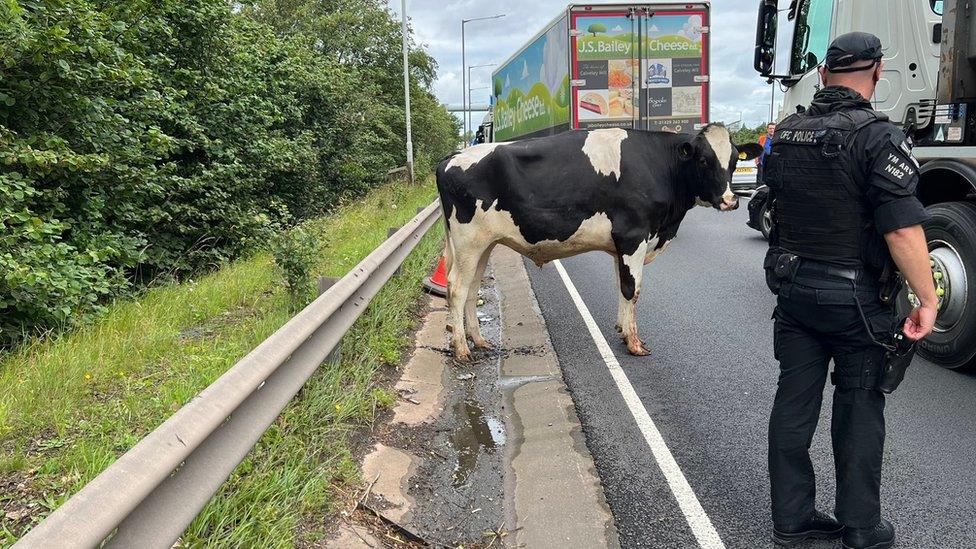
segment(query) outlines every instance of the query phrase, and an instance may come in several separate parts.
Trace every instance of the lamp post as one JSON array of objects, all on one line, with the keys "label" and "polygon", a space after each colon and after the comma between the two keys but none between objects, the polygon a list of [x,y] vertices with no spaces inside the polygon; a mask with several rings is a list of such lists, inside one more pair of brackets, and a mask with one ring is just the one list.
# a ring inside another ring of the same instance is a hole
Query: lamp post
[{"label": "lamp post", "polygon": [[401,0],[403,65],[404,90],[405,98],[406,154],[406,164],[409,182],[412,184],[414,181],[413,151],[411,125],[410,93],[408,54],[408,36],[406,6],[406,0]]},{"label": "lamp post", "polygon": [[[465,24],[470,22],[482,20],[497,19],[505,16],[505,14],[498,14],[493,16],[488,16],[461,20],[461,33],[462,55],[462,103],[463,113],[467,112],[468,104],[468,100],[466,95],[467,89],[467,85],[465,77],[465,69],[466,65],[465,52]],[[463,139],[465,143],[465,148],[467,145],[467,135],[468,131],[467,122],[468,118],[465,113],[464,121]]]},{"label": "lamp post", "polygon": [[[767,104],[765,103],[756,103],[755,106],[767,107]],[[772,116],[770,116],[770,119],[766,121],[766,125],[767,124],[772,121]],[[772,112],[772,106],[770,106],[770,112]]]},{"label": "lamp post", "polygon": [[[471,86],[472,82],[471,73],[471,69],[477,68],[497,66],[497,63],[490,63],[486,64],[467,66],[467,88],[468,108],[464,113],[467,129],[469,127],[473,129],[470,118],[471,102],[471,93],[472,89]],[[465,137],[466,139],[467,130],[466,128],[465,133]]]}]

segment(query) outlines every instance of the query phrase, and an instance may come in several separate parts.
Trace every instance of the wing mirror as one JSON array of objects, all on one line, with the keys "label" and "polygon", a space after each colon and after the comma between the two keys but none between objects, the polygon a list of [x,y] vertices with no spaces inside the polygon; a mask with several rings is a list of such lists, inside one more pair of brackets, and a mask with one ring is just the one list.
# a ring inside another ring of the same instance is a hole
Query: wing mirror
[{"label": "wing mirror", "polygon": [[754,68],[761,76],[769,77],[772,73],[776,56],[776,43],[778,16],[778,0],[761,0],[759,8],[755,47]]}]

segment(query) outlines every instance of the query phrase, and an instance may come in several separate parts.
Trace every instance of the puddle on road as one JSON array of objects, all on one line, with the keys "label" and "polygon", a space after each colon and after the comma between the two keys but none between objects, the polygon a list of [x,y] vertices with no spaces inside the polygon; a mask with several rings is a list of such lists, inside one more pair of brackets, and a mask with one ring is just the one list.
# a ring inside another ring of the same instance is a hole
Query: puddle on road
[{"label": "puddle on road", "polygon": [[497,447],[505,443],[504,427],[501,421],[494,417],[486,416],[482,408],[475,402],[466,400],[457,402],[453,407],[453,413],[458,424],[457,428],[450,437],[450,444],[457,453],[457,459],[454,472],[454,486],[462,486],[467,484],[470,473],[476,468],[479,456],[482,451],[493,453]]}]

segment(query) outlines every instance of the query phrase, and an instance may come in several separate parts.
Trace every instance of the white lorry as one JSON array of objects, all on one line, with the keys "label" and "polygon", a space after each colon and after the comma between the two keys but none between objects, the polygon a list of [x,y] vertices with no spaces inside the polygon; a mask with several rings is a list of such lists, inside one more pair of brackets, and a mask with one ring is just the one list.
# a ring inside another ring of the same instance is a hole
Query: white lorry
[{"label": "white lorry", "polygon": [[[760,0],[754,67],[764,77],[780,84],[785,93],[782,113],[792,113],[798,105],[807,105],[821,85],[817,70],[833,37],[852,31],[865,31],[878,35],[884,45],[884,71],[872,101],[876,109],[887,114],[894,123],[902,125],[915,144],[914,154],[921,164],[918,196],[933,216],[925,226],[933,271],[939,297],[939,314],[934,332],[920,347],[921,355],[951,370],[976,366],[976,5],[966,0]],[[777,71],[777,46],[790,48],[778,57],[785,60],[785,68]],[[777,29],[784,14],[789,24]],[[907,299],[914,297],[906,290]]]}]

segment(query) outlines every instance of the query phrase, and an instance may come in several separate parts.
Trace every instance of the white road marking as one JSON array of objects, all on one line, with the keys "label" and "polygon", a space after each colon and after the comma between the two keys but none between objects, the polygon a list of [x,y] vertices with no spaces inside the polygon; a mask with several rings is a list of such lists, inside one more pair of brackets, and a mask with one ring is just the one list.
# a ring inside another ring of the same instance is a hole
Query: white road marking
[{"label": "white road marking", "polygon": [[643,435],[677,502],[701,548],[706,549],[724,549],[725,546],[704,510],[649,414],[613,353],[611,349],[561,262],[557,260],[554,264],[563,282],[581,315],[584,322],[637,425]]}]

